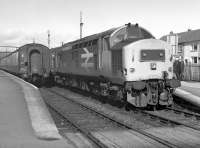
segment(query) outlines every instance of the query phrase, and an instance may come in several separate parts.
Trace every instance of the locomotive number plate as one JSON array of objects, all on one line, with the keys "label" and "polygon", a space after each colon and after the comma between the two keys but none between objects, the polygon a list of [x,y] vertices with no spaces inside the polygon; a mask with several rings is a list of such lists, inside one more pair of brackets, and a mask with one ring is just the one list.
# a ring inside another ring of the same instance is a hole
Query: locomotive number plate
[{"label": "locomotive number plate", "polygon": [[157,63],[150,63],[150,66],[151,70],[156,70],[157,65],[155,64]]}]

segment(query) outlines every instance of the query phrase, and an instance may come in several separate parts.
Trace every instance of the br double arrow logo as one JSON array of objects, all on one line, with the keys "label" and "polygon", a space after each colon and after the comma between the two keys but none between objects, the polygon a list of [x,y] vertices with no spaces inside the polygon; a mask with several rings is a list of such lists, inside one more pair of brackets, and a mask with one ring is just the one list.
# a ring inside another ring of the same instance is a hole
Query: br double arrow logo
[{"label": "br double arrow logo", "polygon": [[83,48],[83,49],[85,53],[83,54],[81,54],[81,58],[86,60],[83,61],[85,62],[81,64],[81,66],[86,68],[91,67],[95,66],[93,65],[95,64],[90,62],[89,64],[88,62],[90,58],[93,58],[93,53],[90,53],[87,48]]}]

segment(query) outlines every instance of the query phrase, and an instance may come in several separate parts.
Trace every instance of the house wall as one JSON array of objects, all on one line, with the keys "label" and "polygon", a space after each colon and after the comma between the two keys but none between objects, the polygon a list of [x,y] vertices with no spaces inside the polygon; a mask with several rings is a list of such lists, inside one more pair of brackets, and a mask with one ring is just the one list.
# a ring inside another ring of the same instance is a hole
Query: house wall
[{"label": "house wall", "polygon": [[178,35],[173,33],[170,33],[167,37],[167,43],[171,45],[172,49],[172,53],[173,55],[177,55],[178,53]]},{"label": "house wall", "polygon": [[[184,60],[186,60],[191,63],[194,64],[200,64],[200,41],[195,41],[197,42],[180,43],[178,44],[181,45],[183,50],[182,49],[183,55]],[[195,44],[197,47],[196,49],[194,46]]]}]

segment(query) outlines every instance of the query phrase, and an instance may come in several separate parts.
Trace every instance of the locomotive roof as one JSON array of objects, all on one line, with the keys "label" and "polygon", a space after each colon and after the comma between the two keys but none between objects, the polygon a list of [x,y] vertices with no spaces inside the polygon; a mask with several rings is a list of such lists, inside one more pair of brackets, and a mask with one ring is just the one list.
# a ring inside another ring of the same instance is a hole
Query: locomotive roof
[{"label": "locomotive roof", "polygon": [[[77,39],[77,40],[66,43],[63,45],[59,47],[53,48],[52,47],[51,51],[59,51],[64,49],[65,50],[71,49],[73,45],[78,44],[85,42],[86,42],[90,41],[95,40],[101,37],[101,38],[104,37],[109,37],[114,33],[120,30],[121,29],[125,28],[126,27],[124,24],[124,26],[113,28],[110,29],[103,32],[102,32],[88,36],[85,37],[81,39]],[[139,26],[138,25],[138,24],[130,24],[128,25],[135,26],[136,26],[141,29],[144,33],[144,35],[149,37],[150,35],[153,39],[154,37],[150,32],[143,28]],[[129,39],[128,41],[126,41],[123,43],[121,44],[125,44],[124,45],[129,43]],[[136,40],[134,39],[133,39],[134,41]]]},{"label": "locomotive roof", "polygon": [[106,30],[106,31],[91,35],[84,37],[85,38],[74,40],[76,41],[69,42],[63,45],[64,46],[71,44],[76,44],[78,41],[79,43],[86,42],[92,40],[98,39],[99,37],[103,37],[111,35],[117,28],[112,28],[108,30]]},{"label": "locomotive roof", "polygon": [[40,46],[45,48],[49,48],[47,46],[37,43],[28,43],[30,44],[26,44],[18,48],[20,51],[21,48],[35,46]]},{"label": "locomotive roof", "polygon": [[80,43],[89,41],[97,39],[100,37],[103,37],[111,35],[117,28],[112,28],[103,32],[87,36],[81,39],[78,39],[74,41],[69,41],[71,42],[66,43],[63,45],[58,47],[52,48],[51,47],[51,51],[56,51],[54,50],[58,51],[68,46],[72,46],[77,43]]},{"label": "locomotive roof", "polygon": [[19,52],[17,51],[21,50],[26,47],[36,46],[40,46],[45,48],[48,49],[48,47],[38,43],[28,43],[30,44],[26,44],[17,48],[16,50],[11,52],[7,55],[3,57],[0,58],[0,60],[1,60],[13,54],[14,53]]}]

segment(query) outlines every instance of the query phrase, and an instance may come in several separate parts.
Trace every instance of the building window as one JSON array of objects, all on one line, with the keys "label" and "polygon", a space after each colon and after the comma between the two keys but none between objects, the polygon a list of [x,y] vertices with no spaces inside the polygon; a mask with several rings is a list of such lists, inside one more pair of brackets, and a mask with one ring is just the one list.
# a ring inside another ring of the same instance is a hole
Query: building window
[{"label": "building window", "polygon": [[192,51],[197,51],[197,46],[198,48],[197,44],[193,44]]},{"label": "building window", "polygon": [[192,62],[193,64],[197,64],[197,57],[192,57]]}]

